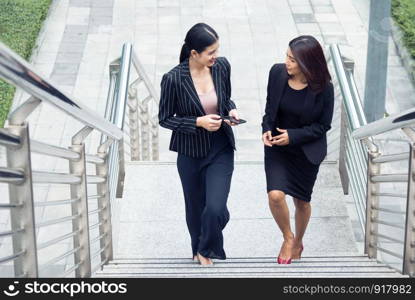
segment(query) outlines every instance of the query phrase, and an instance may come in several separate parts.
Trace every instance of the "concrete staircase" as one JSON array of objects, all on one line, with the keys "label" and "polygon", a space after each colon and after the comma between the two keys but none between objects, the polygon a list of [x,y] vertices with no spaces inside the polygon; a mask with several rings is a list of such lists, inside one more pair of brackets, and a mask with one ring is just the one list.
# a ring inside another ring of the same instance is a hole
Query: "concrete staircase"
[{"label": "concrete staircase", "polygon": [[236,277],[253,278],[258,277],[262,278],[271,277],[293,277],[297,278],[302,277],[350,277],[354,278],[361,277],[405,277],[391,268],[365,256],[356,256],[312,256],[304,257],[300,260],[293,261],[291,265],[278,265],[274,257],[240,258],[229,258],[225,261],[215,261],[214,266],[203,267],[188,258],[146,259],[117,259],[104,266],[102,271],[97,272],[96,277],[121,277],[125,278],[129,277],[140,278],[146,277],[157,278],[184,278],[188,277],[195,278],[200,277],[207,278],[211,277],[216,278]]},{"label": "concrete staircase", "polygon": [[[101,270],[96,273],[95,277],[397,277],[402,276],[392,269],[363,255],[361,248],[356,242],[346,204],[351,199],[343,194],[338,174],[338,166],[336,161],[325,161],[321,166],[313,194],[312,203],[312,215],[304,241],[303,259],[294,261],[291,265],[278,265],[275,260],[283,239],[269,211],[266,192],[264,168],[262,161],[236,161],[228,203],[231,219],[224,231],[225,249],[228,259],[224,261],[217,260],[213,267],[202,267],[191,260],[190,239],[186,228],[182,190],[175,162],[131,162],[126,167],[126,176],[124,198],[120,200],[114,221],[116,238],[114,259]],[[292,198],[288,195],[287,199],[292,219],[294,210]]]}]

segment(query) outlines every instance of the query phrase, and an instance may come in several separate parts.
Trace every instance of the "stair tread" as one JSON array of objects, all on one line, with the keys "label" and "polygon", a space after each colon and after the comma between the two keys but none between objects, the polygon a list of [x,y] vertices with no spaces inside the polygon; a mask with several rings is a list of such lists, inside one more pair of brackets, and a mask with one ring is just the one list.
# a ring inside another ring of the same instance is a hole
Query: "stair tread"
[{"label": "stair tread", "polygon": [[308,278],[334,278],[338,277],[343,278],[347,277],[356,278],[379,278],[383,277],[388,278],[399,278],[408,277],[397,273],[346,273],[302,273],[275,273],[271,274],[257,273],[251,273],[247,274],[241,273],[237,274],[233,273],[209,274],[124,274],[115,274],[109,273],[98,274],[94,277],[119,278],[279,278],[283,277],[288,278],[299,278],[303,277]]},{"label": "stair tread", "polygon": [[208,267],[203,267],[199,265],[169,268],[163,267],[157,267],[125,268],[119,269],[115,268],[109,269],[105,268],[100,272],[113,273],[186,273],[212,273],[231,272],[235,273],[256,272],[260,271],[262,273],[293,273],[330,273],[337,272],[335,273],[344,272],[374,272],[393,273],[397,272],[388,267],[382,266],[319,266],[307,268],[303,266],[281,265],[277,265],[268,268],[260,267],[256,268],[252,267],[214,267],[216,266]]},{"label": "stair tread", "polygon": [[[378,264],[375,262],[332,262],[328,263],[314,262],[300,262],[292,261],[292,267],[299,268],[326,267],[339,267],[343,266],[352,267],[366,267],[378,266],[387,267],[383,264]],[[109,264],[105,266],[105,269],[123,269],[130,268],[134,269],[141,268],[189,268],[195,267],[195,263],[188,262],[190,263],[147,263],[125,264]],[[258,263],[241,262],[243,263],[225,263],[215,262],[215,267],[220,268],[272,268],[276,267],[276,261],[272,262],[264,263],[256,262]]]},{"label": "stair tread", "polygon": [[[110,264],[145,263],[193,263],[190,258],[128,258],[122,259],[118,258],[110,262]],[[304,256],[301,260],[301,262],[325,262],[336,261],[334,262],[349,261],[354,262],[359,261],[364,262],[371,261],[376,262],[376,259],[370,259],[366,256]],[[240,262],[251,262],[253,263],[258,262],[275,262],[276,257],[265,257],[251,258],[227,258],[225,262],[227,263]],[[217,262],[222,262],[218,260]]]},{"label": "stair tread", "polygon": [[263,278],[268,277],[406,277],[395,270],[364,255],[329,255],[325,256],[308,256],[304,257],[300,260],[293,260],[292,264],[288,265],[278,265],[275,261],[275,257],[232,257],[224,261],[220,260],[215,260],[214,265],[210,267],[203,267],[193,261],[189,258],[128,258],[122,259],[118,258],[110,262],[101,270],[96,272],[95,277],[161,277],[159,278],[172,277],[182,278],[185,277],[224,277],[248,277],[252,278],[257,277]]}]

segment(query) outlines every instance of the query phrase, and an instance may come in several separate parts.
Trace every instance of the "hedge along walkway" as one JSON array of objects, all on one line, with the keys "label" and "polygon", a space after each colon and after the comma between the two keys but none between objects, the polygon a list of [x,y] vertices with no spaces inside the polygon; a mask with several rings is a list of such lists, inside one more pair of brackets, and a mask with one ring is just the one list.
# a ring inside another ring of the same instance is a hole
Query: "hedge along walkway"
[{"label": "hedge along walkway", "polygon": [[398,38],[398,47],[400,50],[403,63],[407,70],[413,83],[415,84],[415,0],[392,0],[392,15],[397,25],[400,29],[401,33],[398,34],[398,36],[402,35],[403,36]]},{"label": "hedge along walkway", "polygon": [[415,60],[415,0],[392,0],[392,13],[393,17],[403,32],[403,39],[405,44],[408,48],[408,51]]},{"label": "hedge along walkway", "polygon": [[[46,17],[52,0],[0,0],[0,41],[5,44],[28,61],[31,54],[43,22]],[[0,79],[0,127],[3,127],[14,96],[15,88]]]}]

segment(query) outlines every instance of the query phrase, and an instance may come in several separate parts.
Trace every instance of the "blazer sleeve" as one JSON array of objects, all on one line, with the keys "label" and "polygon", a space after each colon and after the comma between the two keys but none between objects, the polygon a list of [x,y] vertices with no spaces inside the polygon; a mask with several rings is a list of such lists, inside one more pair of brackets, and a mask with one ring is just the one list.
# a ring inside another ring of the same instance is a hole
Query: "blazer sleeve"
[{"label": "blazer sleeve", "polygon": [[270,88],[272,80],[271,78],[273,75],[273,70],[275,66],[275,64],[270,70],[268,79],[267,90],[266,104],[265,109],[265,113],[262,120],[262,133],[273,130],[272,126],[273,122],[271,116],[271,107],[270,92]]},{"label": "blazer sleeve", "polygon": [[158,118],[160,126],[169,129],[188,134],[196,134],[197,127],[196,126],[196,122],[197,116],[186,116],[180,117],[176,116],[177,108],[177,101],[178,101],[173,80],[173,76],[167,73],[163,75],[161,82],[161,89]]},{"label": "blazer sleeve", "polygon": [[228,60],[224,57],[223,56],[224,66],[225,64],[226,76],[225,82],[226,86],[226,98],[225,107],[227,111],[228,112],[233,109],[236,109],[236,106],[233,100],[231,100],[231,66]]},{"label": "blazer sleeve", "polygon": [[334,89],[331,83],[329,85],[323,93],[322,97],[324,102],[322,112],[319,119],[315,122],[310,125],[304,126],[302,128],[286,129],[289,137],[289,144],[296,145],[300,145],[312,141],[321,137],[329,130],[331,129],[331,124],[333,115],[334,105]]}]

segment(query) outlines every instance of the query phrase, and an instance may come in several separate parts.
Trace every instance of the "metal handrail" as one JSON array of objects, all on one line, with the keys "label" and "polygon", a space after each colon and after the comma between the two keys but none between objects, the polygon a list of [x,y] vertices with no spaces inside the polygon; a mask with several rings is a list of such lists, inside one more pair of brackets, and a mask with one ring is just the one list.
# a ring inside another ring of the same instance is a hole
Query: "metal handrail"
[{"label": "metal handrail", "polygon": [[377,158],[375,158],[374,157],[373,162],[378,163],[382,163],[400,161],[405,160],[406,162],[409,158],[409,153],[398,153],[400,154],[383,155]]},{"label": "metal handrail", "polygon": [[21,170],[20,170],[9,168],[0,167],[0,182],[11,183],[16,183],[16,184],[20,183],[24,181],[25,175],[23,171]]},{"label": "metal handrail", "polygon": [[70,184],[79,184],[81,181],[81,177],[76,175],[64,173],[51,172],[39,171],[33,171],[33,182],[38,183],[49,183]]},{"label": "metal handrail", "polygon": [[62,158],[70,160],[76,160],[80,158],[79,154],[69,149],[52,145],[37,141],[33,140],[31,140],[31,151],[37,153],[46,155],[56,157]]},{"label": "metal handrail", "polygon": [[14,135],[9,133],[6,129],[1,128],[0,131],[0,145],[7,146],[19,146],[21,141],[20,140],[19,136]]},{"label": "metal handrail", "polygon": [[24,204],[19,203],[15,204],[2,204],[4,203],[0,204],[0,209],[4,209],[17,208],[22,206]]},{"label": "metal handrail", "polygon": [[53,245],[59,242],[73,237],[77,234],[79,233],[79,229],[78,231],[72,232],[69,233],[59,237],[53,239],[43,243],[39,244],[37,248],[39,250],[46,248],[49,246]]},{"label": "metal handrail", "polygon": [[74,265],[70,268],[68,269],[60,276],[58,277],[65,277],[69,274],[70,274],[81,267],[84,262],[84,261],[81,260],[81,261]]},{"label": "metal handrail", "polygon": [[[130,43],[126,43],[123,48],[126,55],[122,55],[123,62],[127,61],[137,73],[137,78],[130,78],[132,75],[128,73],[131,83],[127,86],[122,87],[128,96],[128,103],[127,101],[129,122],[127,125],[129,134],[131,139],[128,145],[131,151],[129,155],[132,160],[158,160],[159,155],[158,148],[158,117],[157,113],[152,114],[150,107],[150,101],[154,106],[158,107],[159,101],[159,97],[158,93],[154,88],[145,71],[143,66],[139,60]],[[138,86],[143,83],[149,95],[140,96],[138,92]]]},{"label": "metal handrail", "polygon": [[399,244],[404,244],[404,241],[400,239],[397,239],[383,234],[375,233],[377,232],[373,232],[371,233],[379,237],[390,241],[395,242]]},{"label": "metal handrail", "polygon": [[74,215],[60,218],[46,221],[42,222],[36,224],[36,228],[39,228],[47,226],[53,225],[70,221],[74,220],[80,217],[80,215],[78,214],[76,215]]},{"label": "metal handrail", "polygon": [[[349,59],[342,57],[338,45],[330,45],[330,52],[342,98],[342,117],[339,165],[339,169],[342,180],[343,190],[348,193],[350,185],[362,229],[365,235],[365,253],[372,258],[377,258],[378,252],[391,255],[402,260],[402,273],[415,277],[415,266],[414,262],[415,254],[415,234],[413,230],[415,219],[415,164],[414,160],[415,132],[411,127],[415,125],[415,108],[367,124],[353,74],[354,63]],[[409,139],[410,152],[406,153],[398,153],[383,155],[374,141],[374,136],[401,128]],[[378,197],[406,198],[407,206],[404,211],[382,207]],[[408,183],[407,194],[380,192],[380,184],[396,182]],[[397,172],[391,173],[382,172],[381,165],[392,163],[407,160],[410,168],[404,173]],[[402,240],[380,233],[379,225],[402,229],[406,237]],[[403,245],[403,254],[386,249],[387,245],[378,239],[381,238]],[[387,215],[379,217],[379,213],[386,213],[405,216],[406,224],[387,221]],[[364,151],[352,151],[356,146]]]},{"label": "metal handrail", "polygon": [[66,200],[44,201],[46,202],[35,202],[34,205],[35,207],[50,206],[62,205],[71,204],[79,201],[82,199],[79,197],[75,198]]},{"label": "metal handrail", "polygon": [[[39,268],[37,260],[38,251],[46,248],[66,239],[73,238],[74,248],[64,255],[68,256],[73,255],[76,263],[65,274],[75,271],[76,277],[87,277],[91,275],[91,263],[89,230],[99,228],[99,236],[101,243],[106,245],[101,254],[100,266],[112,259],[112,234],[110,204],[110,199],[114,200],[117,195],[122,192],[124,173],[123,125],[125,121],[129,73],[120,68],[111,70],[109,94],[107,103],[112,119],[107,120],[60,90],[53,84],[38,74],[33,67],[0,42],[0,78],[27,92],[30,96],[26,101],[11,112],[6,123],[7,127],[0,130],[0,146],[6,146],[8,167],[0,167],[0,181],[9,183],[10,203],[0,205],[2,209],[10,209],[14,227],[7,234],[12,236],[15,255],[15,276],[37,277]],[[30,139],[26,120],[42,101],[51,104],[70,116],[84,124],[83,128],[72,137],[70,148],[61,147]],[[66,184],[71,191],[70,199],[39,202],[33,202],[33,184]],[[31,153],[68,160],[70,169],[68,173],[31,170]],[[61,223],[72,222],[72,231],[63,235],[37,245],[35,229]],[[34,207],[51,207],[57,205],[71,205],[73,214],[65,217],[39,222],[35,221]],[[99,131],[103,139],[97,150],[96,154],[85,154],[85,141],[93,130]],[[86,162],[95,165],[98,174],[92,175],[86,174]],[[91,184],[96,185],[99,192],[95,195],[88,195],[88,188]],[[98,201],[98,209],[88,210],[88,202],[93,200]],[[90,227],[88,220],[93,215],[98,215],[98,223]],[[120,85],[120,78],[127,78],[127,86]],[[55,263],[64,256],[49,261],[46,266]],[[128,67],[133,64],[127,61]],[[22,228],[14,228],[20,224]]]},{"label": "metal handrail", "polygon": [[[14,254],[6,259],[14,261],[15,275],[23,277],[37,277],[39,270],[56,263],[66,257],[74,256],[74,265],[64,272],[65,276],[74,272],[76,277],[90,277],[91,273],[113,258],[113,232],[111,207],[116,205],[116,199],[122,196],[125,173],[125,155],[129,155],[131,159],[149,159],[151,150],[151,159],[158,159],[158,127],[157,114],[152,115],[150,105],[155,104],[158,108],[158,96],[133,50],[130,43],[124,44],[121,57],[110,64],[110,82],[105,113],[103,117],[80,103],[60,90],[50,81],[39,75],[32,66],[0,42],[0,78],[28,93],[30,97],[10,113],[4,129],[0,129],[0,145],[6,147],[7,167],[0,167],[0,182],[8,182],[10,203],[0,204],[0,209],[10,209],[12,229],[2,234],[12,237]],[[72,137],[69,148],[54,145],[30,139],[27,118],[42,102],[47,102],[85,125]],[[70,189],[70,199],[34,202],[33,192],[34,184],[63,184]],[[51,171],[31,171],[31,153],[68,160],[70,172],[62,173]],[[45,264],[38,266],[39,251],[70,238],[73,238],[73,249],[58,257],[50,260]],[[38,244],[36,238],[36,229],[65,222],[72,224],[72,231]],[[35,207],[49,207],[70,205],[72,214],[68,216],[50,220],[40,221],[35,220]],[[89,154],[85,153],[85,142],[93,130],[97,130],[101,135],[100,143],[95,153]],[[139,95],[136,86],[142,82],[145,86],[149,95]],[[91,256],[91,244],[99,241],[102,248]],[[95,165],[96,174],[87,174],[86,163]],[[91,261],[100,255],[100,260],[97,266],[91,269]],[[89,195],[89,189],[92,184],[98,189],[95,195]],[[98,236],[90,240],[90,230],[99,230]],[[97,208],[90,210],[87,205],[96,200]],[[94,219],[98,216],[98,222],[90,227],[89,219]],[[128,132],[124,132],[124,124],[127,124]],[[133,79],[133,70],[139,78]]]},{"label": "metal handrail", "polygon": [[5,257],[0,258],[0,264],[15,260],[16,259],[20,257],[26,253],[26,250],[23,250],[21,251]]},{"label": "metal handrail", "polygon": [[[122,131],[117,127],[109,123],[95,112],[67,95],[48,80],[45,80],[41,75],[36,72],[32,66],[6,46],[0,42],[0,77],[7,82],[24,90],[34,98],[42,101],[46,101],[89,127],[96,129],[117,140],[122,139]],[[27,117],[27,114],[23,113],[19,110],[15,110],[16,113],[11,113],[9,120],[13,124],[22,124]]]},{"label": "metal handrail", "polygon": [[51,259],[42,265],[41,269],[43,269],[51,265],[52,265],[57,262],[62,260],[63,259],[72,255],[75,253],[79,252],[81,249],[81,247],[79,246],[59,256],[52,259]]},{"label": "metal handrail", "polygon": [[21,229],[10,230],[2,232],[0,232],[0,238],[2,237],[11,236],[13,235],[21,232],[24,231],[24,228],[19,228]]},{"label": "metal handrail", "polygon": [[403,112],[375,121],[356,129],[353,133],[353,137],[357,139],[363,139],[372,136],[378,135],[392,130],[399,129],[406,127],[414,126],[415,122],[415,108],[411,108]]}]

